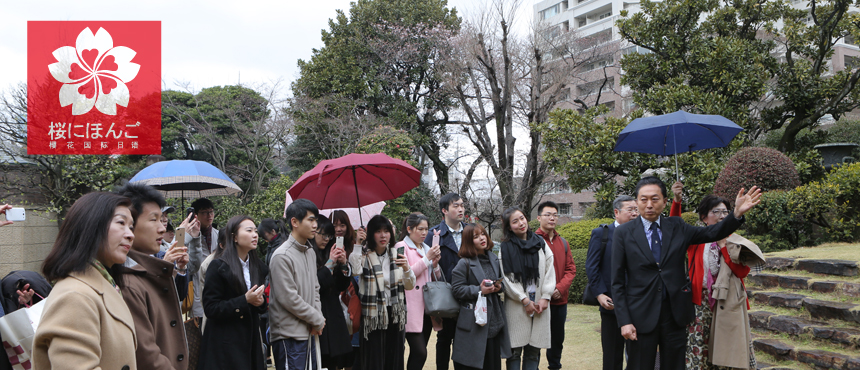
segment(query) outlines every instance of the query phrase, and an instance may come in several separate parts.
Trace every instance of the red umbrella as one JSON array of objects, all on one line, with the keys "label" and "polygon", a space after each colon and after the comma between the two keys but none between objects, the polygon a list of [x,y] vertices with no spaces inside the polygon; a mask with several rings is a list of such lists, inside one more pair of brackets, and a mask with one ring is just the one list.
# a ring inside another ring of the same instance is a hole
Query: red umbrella
[{"label": "red umbrella", "polygon": [[322,161],[311,170],[303,174],[288,191],[293,199],[305,198],[311,201],[320,209],[357,208],[377,202],[395,199],[419,185],[421,172],[402,160],[392,158],[382,152],[374,154],[350,154],[339,158]]}]

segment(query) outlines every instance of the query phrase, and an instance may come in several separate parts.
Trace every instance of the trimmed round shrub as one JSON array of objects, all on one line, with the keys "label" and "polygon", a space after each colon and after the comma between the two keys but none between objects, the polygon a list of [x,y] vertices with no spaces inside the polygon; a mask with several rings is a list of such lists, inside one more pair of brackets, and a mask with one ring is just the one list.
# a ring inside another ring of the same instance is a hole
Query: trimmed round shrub
[{"label": "trimmed round shrub", "polygon": [[790,203],[796,196],[796,191],[772,191],[763,194],[760,203],[746,214],[745,231],[756,236],[755,241],[763,252],[770,252],[790,249],[813,244],[812,237],[812,225],[806,221],[797,208],[791,207]]},{"label": "trimmed round shrub", "polygon": [[725,167],[720,173],[715,183],[714,194],[733,201],[737,196],[738,191],[742,188],[748,189],[753,186],[757,186],[765,192],[773,190],[791,190],[800,185],[798,173],[790,158],[777,150],[768,148],[756,147],[742,149],[729,159]]},{"label": "trimmed round shrub", "polygon": [[570,245],[571,250],[582,249],[587,250],[591,232],[595,228],[602,224],[611,224],[615,220],[608,218],[600,218],[602,219],[586,220],[567,223],[557,228],[557,233],[567,240]]}]

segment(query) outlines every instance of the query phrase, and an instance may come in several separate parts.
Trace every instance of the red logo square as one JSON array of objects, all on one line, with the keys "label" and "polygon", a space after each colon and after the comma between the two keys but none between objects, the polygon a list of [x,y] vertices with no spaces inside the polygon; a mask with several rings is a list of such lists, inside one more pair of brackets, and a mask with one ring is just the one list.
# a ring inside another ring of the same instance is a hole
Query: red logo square
[{"label": "red logo square", "polygon": [[28,21],[28,72],[27,87],[28,101],[27,154],[132,154],[141,155],[161,153],[161,21]]}]

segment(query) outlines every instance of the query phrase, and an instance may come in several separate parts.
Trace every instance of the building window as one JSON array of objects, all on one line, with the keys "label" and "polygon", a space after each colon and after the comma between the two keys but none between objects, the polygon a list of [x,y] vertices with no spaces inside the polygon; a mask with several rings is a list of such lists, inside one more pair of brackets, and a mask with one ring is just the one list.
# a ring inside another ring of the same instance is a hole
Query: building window
[{"label": "building window", "polygon": [[845,55],[847,56],[844,56],[844,68],[849,70],[853,69],[858,66],[858,57],[850,56]]},{"label": "building window", "polygon": [[587,20],[582,20],[578,21],[578,27],[583,27],[587,25]]},{"label": "building window", "polygon": [[598,19],[604,19],[610,17],[611,17],[611,11],[604,13],[600,15],[599,15]]},{"label": "building window", "polygon": [[572,206],[571,203],[560,203],[558,205],[559,207],[558,211],[559,215],[567,216],[571,215],[572,210]]},{"label": "building window", "polygon": [[541,12],[542,15],[542,19],[546,20],[547,19],[559,14],[560,6],[560,4],[556,4],[546,9]]}]

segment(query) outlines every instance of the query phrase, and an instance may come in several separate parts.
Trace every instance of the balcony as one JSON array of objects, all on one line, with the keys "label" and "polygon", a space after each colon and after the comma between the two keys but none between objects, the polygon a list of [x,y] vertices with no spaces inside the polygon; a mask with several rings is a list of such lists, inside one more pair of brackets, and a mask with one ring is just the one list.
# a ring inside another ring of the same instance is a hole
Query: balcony
[{"label": "balcony", "polygon": [[613,28],[616,20],[621,16],[619,15],[614,15],[609,17],[589,22],[584,26],[578,27],[577,31],[584,35],[588,35],[596,33],[604,30]]}]

